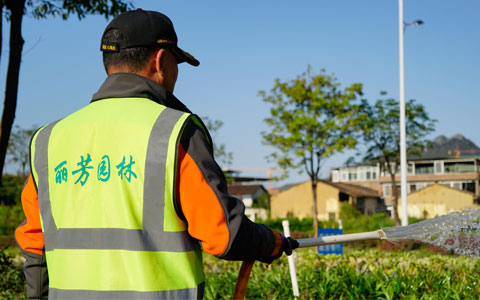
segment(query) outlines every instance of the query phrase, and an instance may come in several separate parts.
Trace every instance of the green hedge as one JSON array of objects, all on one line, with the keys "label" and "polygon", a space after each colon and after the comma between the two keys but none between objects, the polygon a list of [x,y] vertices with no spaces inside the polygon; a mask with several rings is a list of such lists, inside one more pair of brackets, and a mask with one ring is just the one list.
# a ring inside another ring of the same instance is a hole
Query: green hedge
[{"label": "green hedge", "polygon": [[[388,252],[373,250],[364,251],[360,250],[353,251],[341,256],[328,255],[324,256],[316,254],[313,249],[304,249],[296,253],[297,272],[300,295],[299,299],[477,299],[480,294],[480,258],[432,254],[417,251],[407,252]],[[252,271],[246,294],[246,299],[293,299],[287,259],[284,255],[283,257],[271,265],[267,265],[256,262]],[[232,299],[235,285],[240,267],[240,262],[232,262],[222,261],[210,256],[205,256],[206,280],[205,299]]]},{"label": "green hedge", "polygon": [[[343,233],[351,233],[372,231],[387,227],[395,226],[394,220],[387,214],[374,214],[371,216],[367,216],[363,214],[351,205],[347,203],[342,203],[339,217],[342,221],[343,229]],[[257,220],[257,222],[265,224],[276,230],[283,232],[282,220],[288,220],[291,232],[309,234],[309,235],[313,234],[313,218],[302,218],[302,219],[291,217],[283,218],[261,220]],[[338,228],[339,225],[337,221],[319,221],[319,228]],[[413,218],[409,218],[409,224],[420,221],[420,219]]]},{"label": "green hedge", "polygon": [[21,269],[21,262],[17,259],[20,257],[16,256],[16,257],[11,254],[3,247],[0,251],[0,299],[25,299],[26,295],[25,278]]},{"label": "green hedge", "polygon": [[[480,258],[426,253],[421,251],[397,252],[370,250],[357,250],[348,252],[342,256],[329,255],[325,256],[316,254],[313,248],[297,250],[296,263],[300,294],[299,299],[477,299],[480,294]],[[270,265],[256,262],[252,271],[246,294],[246,299],[293,299],[287,259],[284,256]],[[221,260],[209,255],[204,255],[204,266],[206,278],[205,299],[232,299],[233,293],[241,263]],[[0,299],[25,299],[25,281],[17,259],[2,248],[0,252]]]},{"label": "green hedge", "polygon": [[21,193],[24,182],[24,177],[6,174],[3,177],[3,186],[0,186],[0,236],[13,236],[14,229],[25,219],[21,205]]},{"label": "green hedge", "polygon": [[0,186],[0,205],[4,205],[8,206],[17,205],[21,203],[21,193],[25,179],[20,176],[6,174],[2,176],[3,186]]},{"label": "green hedge", "polygon": [[21,223],[25,218],[21,205],[10,206],[0,205],[0,236],[13,236],[15,230]]},{"label": "green hedge", "polygon": [[346,233],[365,232],[370,231],[377,230],[384,227],[388,227],[395,226],[395,222],[389,215],[385,214],[374,214],[371,216],[366,216],[356,209],[351,205],[347,203],[342,203],[340,212],[339,216],[343,223],[344,232]]},{"label": "green hedge", "polygon": [[[278,231],[283,232],[283,228],[282,221],[287,219],[289,222],[289,227],[291,232],[297,232],[312,234],[313,232],[313,218],[303,218],[301,219],[297,218],[289,217],[287,218],[282,218],[261,220],[261,219],[257,220],[256,222],[265,224],[274,229]],[[338,227],[338,223],[335,221],[319,221],[319,227],[332,228]]]}]

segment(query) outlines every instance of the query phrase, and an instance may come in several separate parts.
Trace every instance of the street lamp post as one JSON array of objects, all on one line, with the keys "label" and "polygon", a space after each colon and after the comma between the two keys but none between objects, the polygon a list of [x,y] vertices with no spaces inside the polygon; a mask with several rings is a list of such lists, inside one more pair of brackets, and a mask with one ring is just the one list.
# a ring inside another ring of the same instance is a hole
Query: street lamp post
[{"label": "street lamp post", "polygon": [[[400,96],[400,154],[401,188],[402,214],[402,218],[401,222],[402,226],[408,226],[407,193],[407,168],[406,129],[405,106],[405,93],[404,70],[404,34],[406,26],[416,26],[423,25],[423,21],[419,20],[409,23],[404,23],[403,10],[403,0],[399,0],[399,78],[400,86],[399,90]],[[397,207],[393,208],[397,210]]]}]

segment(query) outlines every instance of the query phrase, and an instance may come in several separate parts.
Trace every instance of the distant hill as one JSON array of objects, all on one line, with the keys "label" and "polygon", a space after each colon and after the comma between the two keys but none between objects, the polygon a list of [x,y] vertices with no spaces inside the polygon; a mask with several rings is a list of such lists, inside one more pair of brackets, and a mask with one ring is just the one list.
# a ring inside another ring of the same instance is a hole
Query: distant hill
[{"label": "distant hill", "polygon": [[432,145],[423,152],[421,156],[423,158],[429,159],[436,158],[475,157],[480,157],[480,148],[475,144],[471,141],[460,134],[458,134],[448,138],[443,135],[440,135],[432,141]]}]

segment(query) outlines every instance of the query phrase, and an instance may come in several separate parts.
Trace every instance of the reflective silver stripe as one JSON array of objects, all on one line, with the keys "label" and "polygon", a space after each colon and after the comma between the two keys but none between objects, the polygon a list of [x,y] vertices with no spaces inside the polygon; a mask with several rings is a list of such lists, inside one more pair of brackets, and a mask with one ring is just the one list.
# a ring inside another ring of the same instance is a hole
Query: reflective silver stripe
[{"label": "reflective silver stripe", "polygon": [[115,228],[63,228],[57,229],[52,215],[48,187],[48,144],[52,129],[57,122],[50,124],[40,131],[37,137],[35,145],[35,166],[38,176],[38,184],[40,208],[44,225],[44,233],[46,252],[55,249],[108,249],[140,251],[156,251],[185,252],[199,249],[199,245],[190,237],[186,231],[176,232],[163,232],[165,179],[166,164],[169,139],[173,129],[183,113],[166,107],[156,120],[151,132],[147,148],[145,172],[143,211],[143,230]]},{"label": "reflective silver stripe", "polygon": [[106,291],[84,290],[67,290],[51,288],[49,290],[49,299],[202,299],[204,291],[204,282],[196,288],[176,290],[158,291],[150,292],[128,291]]},{"label": "reflective silver stripe", "polygon": [[[57,228],[52,215],[49,195],[48,168],[48,144],[52,129],[58,121],[56,121],[46,126],[38,133],[35,144],[35,150],[34,165],[38,178],[36,177],[39,202],[39,207],[42,218],[44,232],[51,231],[55,231]],[[49,243],[53,242],[46,238],[45,243]]]},{"label": "reflective silver stripe", "polygon": [[[144,185],[143,226],[143,230],[148,232],[163,231],[164,209],[165,179],[168,147],[170,136],[176,124],[183,113],[169,108],[165,108],[155,122],[150,135],[147,148]],[[178,234],[185,234],[185,232],[178,232]],[[164,201],[157,201],[162,198]],[[179,237],[180,241],[183,238]]]},{"label": "reflective silver stripe", "polygon": [[194,250],[194,246],[187,234],[180,234],[180,232],[147,232],[140,230],[121,229],[113,228],[109,229],[99,228],[61,228],[55,231],[44,232],[44,237],[49,241],[54,241],[54,245],[46,243],[46,251],[50,251],[56,249],[90,249],[144,251],[158,251],[181,252]]}]

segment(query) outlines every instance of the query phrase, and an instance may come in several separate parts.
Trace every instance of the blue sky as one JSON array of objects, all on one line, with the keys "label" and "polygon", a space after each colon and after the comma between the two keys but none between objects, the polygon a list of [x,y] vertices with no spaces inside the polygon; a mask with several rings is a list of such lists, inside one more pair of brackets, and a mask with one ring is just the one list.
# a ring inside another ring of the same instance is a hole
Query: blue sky
[{"label": "blue sky", "polygon": [[[257,96],[258,90],[271,90],[275,77],[284,80],[293,79],[311,65],[316,72],[323,67],[329,73],[334,73],[343,87],[358,81],[364,85],[365,98],[374,101],[382,90],[398,100],[398,0],[333,1],[177,1],[134,1],[134,6],[163,12],[172,19],[179,39],[179,46],[197,57],[202,64],[197,68],[184,64],[180,65],[175,95],[197,114],[224,121],[224,125],[216,138],[217,142],[224,143],[234,156],[232,167],[243,168],[268,168],[276,165],[266,162],[265,157],[272,149],[262,145],[260,132],[268,129],[263,121],[268,115],[269,107]],[[422,18],[424,26],[407,28],[405,36],[405,65],[406,99],[415,99],[425,105],[430,117],[438,120],[433,138],[441,134],[451,137],[459,132],[480,146],[480,132],[476,126],[480,110],[480,17],[480,2],[476,0],[404,0],[404,17],[407,22]],[[28,16],[24,21],[23,34],[26,41],[22,63],[18,104],[15,124],[28,128],[45,124],[58,119],[86,105],[106,76],[102,65],[99,40],[108,21],[98,16],[89,16],[79,22],[75,16],[67,21],[59,19],[35,20]],[[8,49],[8,24],[4,24],[3,50],[1,64],[1,92],[3,95]],[[341,165],[352,153],[330,157],[323,166],[322,175],[327,176],[330,168]],[[292,171],[288,182],[296,182],[306,179]],[[266,176],[266,172],[247,172],[251,175]]]}]

